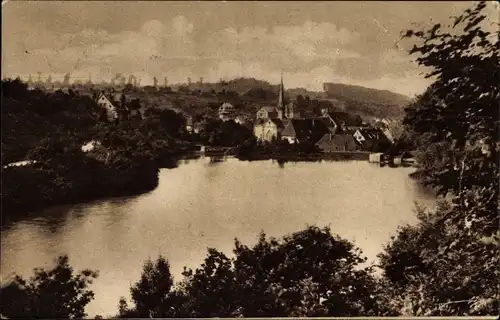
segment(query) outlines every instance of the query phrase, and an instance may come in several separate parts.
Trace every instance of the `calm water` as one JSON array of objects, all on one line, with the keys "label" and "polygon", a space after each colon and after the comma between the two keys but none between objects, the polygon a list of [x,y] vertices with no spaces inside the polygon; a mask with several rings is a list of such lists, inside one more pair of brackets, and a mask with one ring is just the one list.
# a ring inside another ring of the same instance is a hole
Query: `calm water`
[{"label": "calm water", "polygon": [[150,193],[134,197],[101,201],[71,206],[52,208],[43,213],[42,217],[20,222],[1,232],[1,275],[4,280],[13,272],[30,275],[34,267],[50,267],[57,256],[66,252],[75,269],[91,268],[99,270],[100,276],[92,286],[97,298],[86,309],[90,316],[116,314],[119,296],[129,296],[129,286],[139,279],[143,261],[162,254],[168,258],[178,280],[183,266],[196,267],[203,261],[207,247],[214,247],[230,254],[235,236],[248,245],[254,243],[262,230],[271,236],[281,236],[301,229],[309,225],[330,226],[333,232],[354,241],[372,262],[400,224],[416,221],[413,210],[415,200],[430,207],[434,203],[433,199],[408,178],[411,168],[383,168],[363,162],[286,163],[283,167],[271,161],[243,162],[232,159],[222,163],[211,163],[207,158],[188,161],[175,170],[161,170],[159,187]]}]

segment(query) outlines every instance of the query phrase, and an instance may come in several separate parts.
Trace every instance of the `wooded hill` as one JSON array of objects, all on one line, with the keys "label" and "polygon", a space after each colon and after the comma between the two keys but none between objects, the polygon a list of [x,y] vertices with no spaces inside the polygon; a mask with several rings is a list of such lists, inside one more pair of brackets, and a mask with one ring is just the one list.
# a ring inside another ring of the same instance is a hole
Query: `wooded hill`
[{"label": "wooded hill", "polygon": [[[285,82],[286,97],[291,100],[296,100],[298,96],[304,97],[309,96],[310,100],[325,100],[329,101],[336,107],[352,113],[370,117],[399,117],[403,112],[403,108],[407,106],[411,100],[409,97],[386,90],[380,90],[352,85],[329,83],[324,84],[324,91],[312,91],[302,88],[294,88],[286,89],[286,84]],[[275,104],[280,85],[273,85],[266,81],[252,78],[238,78],[232,80],[215,83],[191,84],[191,86],[184,85],[178,86],[183,91],[187,89],[192,92],[199,91],[200,99],[212,102],[225,99],[232,103],[237,107],[242,107],[245,111],[252,112],[257,107],[268,104]],[[250,111],[249,106],[253,107]],[[210,93],[213,95],[209,98]]]}]

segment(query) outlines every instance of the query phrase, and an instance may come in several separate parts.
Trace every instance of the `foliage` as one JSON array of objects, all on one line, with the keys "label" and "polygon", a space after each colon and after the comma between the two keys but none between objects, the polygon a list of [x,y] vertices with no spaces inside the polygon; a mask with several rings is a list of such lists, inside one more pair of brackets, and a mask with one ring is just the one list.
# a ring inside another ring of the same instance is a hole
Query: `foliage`
[{"label": "foliage", "polygon": [[414,46],[411,52],[419,54],[418,63],[431,69],[427,77],[434,77],[436,81],[406,111],[404,122],[419,151],[419,169],[415,174],[423,183],[436,188],[441,195],[451,194],[452,201],[441,205],[433,212],[420,211],[418,225],[403,227],[381,256],[385,275],[395,287],[394,296],[400,307],[405,306],[410,315],[479,315],[498,314],[498,287],[499,269],[498,245],[499,237],[498,197],[499,115],[498,102],[500,97],[498,83],[500,67],[498,59],[500,47],[499,32],[492,34],[483,30],[485,2],[480,2],[472,9],[468,9],[447,28],[456,32],[444,32],[440,23],[426,31],[409,31],[404,35],[422,40],[422,44]]},{"label": "foliage", "polygon": [[[2,156],[16,159],[15,154],[22,155],[21,159],[35,160],[36,164],[24,167],[11,167],[3,169],[2,203],[3,207],[2,222],[22,217],[23,213],[55,204],[72,203],[104,197],[127,195],[150,190],[158,184],[158,167],[176,167],[177,145],[169,134],[169,128],[174,128],[170,123],[177,121],[182,126],[182,119],[175,115],[173,121],[168,113],[162,112],[159,120],[151,118],[143,121],[121,121],[117,124],[98,121],[103,109],[97,106],[90,98],[58,92],[51,94],[46,94],[40,91],[31,91],[19,80],[6,80],[2,84],[7,103],[3,104],[5,138],[2,142]],[[82,151],[82,145],[92,140],[97,141],[99,146],[95,150],[86,153]],[[168,122],[166,127],[162,122]]]},{"label": "foliage", "polygon": [[235,155],[240,159],[244,159],[250,157],[254,151],[257,145],[257,141],[256,137],[252,135],[251,137],[238,146],[235,150]]},{"label": "foliage", "polygon": [[158,161],[154,158],[152,152],[141,139],[118,130],[109,129],[114,134],[108,134],[102,129],[102,145],[98,145],[95,150],[87,153],[83,152],[79,143],[71,136],[46,138],[35,148],[28,153],[29,157],[37,163],[24,167],[10,167],[3,170],[2,223],[21,217],[23,213],[55,204],[71,203],[105,197],[130,195],[139,192],[150,190],[158,184]]},{"label": "foliage", "polygon": [[39,90],[28,90],[27,86],[20,79],[12,80],[2,80],[2,162],[7,163],[24,160],[29,150],[35,147],[46,137],[56,135],[72,135],[82,143],[88,138],[91,129],[103,114],[103,109],[99,107],[91,98],[57,91],[53,93],[45,93]]},{"label": "foliage", "polygon": [[252,131],[248,128],[239,124],[232,120],[226,121],[215,119],[206,119],[203,124],[200,134],[201,142],[208,145],[215,145],[225,147],[235,147],[242,144],[253,136]]},{"label": "foliage", "polygon": [[23,279],[22,277],[17,275],[9,285],[0,289],[0,302],[1,314],[9,318],[84,318],[86,315],[84,311],[85,306],[94,298],[94,293],[87,288],[91,284],[93,279],[97,277],[97,272],[90,270],[84,270],[77,274],[74,274],[73,268],[69,265],[67,256],[62,256],[58,258],[56,267],[48,271],[41,269],[34,269],[35,275],[28,280]]},{"label": "foliage", "polygon": [[410,99],[406,96],[385,90],[379,90],[360,86],[336,83],[324,83],[324,89],[328,97],[339,98],[344,97],[350,99],[354,99],[358,101],[378,105],[384,105],[401,106],[407,104]]},{"label": "foliage", "polygon": [[215,249],[210,249],[204,263],[194,271],[184,269],[184,279],[174,287],[167,263],[161,256],[154,265],[150,260],[146,263],[141,280],[131,288],[132,298],[137,307],[129,309],[124,299],[120,300],[121,317],[215,317],[324,316],[346,316],[387,314],[391,312],[379,303],[377,284],[369,269],[359,266],[367,260],[361,257],[361,252],[349,242],[331,234],[328,228],[309,227],[304,230],[285,237],[281,240],[267,239],[264,233],[260,235],[258,243],[251,248],[235,240],[234,258],[230,258]]},{"label": "foliage", "polygon": [[130,289],[132,298],[135,308],[129,309],[125,298],[121,298],[119,304],[119,312],[120,316],[144,318],[168,316],[173,316],[169,312],[172,301],[176,296],[170,292],[173,286],[173,278],[170,272],[170,267],[168,262],[164,257],[160,256],[154,263],[150,260],[146,261],[143,268],[143,272],[139,281]]},{"label": "foliage", "polygon": [[147,120],[149,121],[156,133],[162,137],[170,136],[171,137],[180,137],[185,134],[186,120],[182,115],[174,111],[169,109],[149,108],[145,114]]},{"label": "foliage", "polygon": [[418,209],[419,224],[412,226],[408,225],[400,228],[397,236],[380,256],[385,275],[389,281],[392,292],[392,307],[407,315],[424,316],[467,316],[494,315],[498,310],[498,281],[500,274],[498,267],[498,234],[480,238],[471,222],[462,220],[451,223],[444,218],[458,209],[443,201],[435,212],[427,212],[422,207]]},{"label": "foliage", "polygon": [[[440,186],[443,193],[450,192],[457,194],[471,189],[473,185],[487,186],[491,180],[481,178],[483,172],[493,178],[498,171],[498,151],[499,111],[498,107],[499,95],[498,81],[500,74],[499,54],[500,49],[499,32],[493,34],[483,31],[480,24],[486,17],[482,12],[487,3],[481,2],[473,10],[469,9],[462,15],[455,19],[454,29],[464,26],[462,34],[452,34],[441,31],[441,25],[435,25],[431,30],[418,32],[408,31],[406,36],[412,36],[423,40],[423,45],[413,47],[411,53],[419,53],[418,63],[433,70],[427,76],[437,78],[431,87],[408,109],[404,123],[416,134],[422,148],[435,143],[442,143],[453,149],[453,154],[434,170],[428,166],[421,168],[430,179],[429,183]],[[493,189],[497,190],[497,185],[489,185]]]}]

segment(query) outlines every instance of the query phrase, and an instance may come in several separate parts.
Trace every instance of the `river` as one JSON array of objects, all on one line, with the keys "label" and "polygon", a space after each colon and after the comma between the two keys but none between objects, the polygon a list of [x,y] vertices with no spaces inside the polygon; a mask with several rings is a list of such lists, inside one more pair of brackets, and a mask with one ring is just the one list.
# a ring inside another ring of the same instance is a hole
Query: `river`
[{"label": "river", "polygon": [[161,170],[159,186],[153,191],[139,196],[104,200],[69,206],[54,207],[39,213],[34,217],[3,228],[1,236],[1,275],[3,280],[15,272],[29,277],[35,267],[50,268],[58,255],[68,253],[72,267],[78,270],[85,268],[99,269],[99,277],[91,286],[96,295],[95,300],[88,305],[86,310],[89,315],[116,315],[119,296],[129,297],[129,286],[139,279],[143,263],[147,258],[156,258],[160,253],[169,259],[175,279],[179,280],[183,266],[198,267],[206,254],[207,247],[214,247],[230,254],[236,237],[246,244],[254,244],[259,232],[278,237],[304,228],[308,225],[329,226],[333,232],[353,241],[361,248],[370,261],[375,261],[376,256],[401,224],[416,222],[414,201],[433,207],[434,199],[407,176],[412,168],[381,168],[363,161],[337,162],[298,162],[281,165],[272,161],[243,162],[235,159],[213,163],[207,157],[196,160],[187,160],[177,168]]}]

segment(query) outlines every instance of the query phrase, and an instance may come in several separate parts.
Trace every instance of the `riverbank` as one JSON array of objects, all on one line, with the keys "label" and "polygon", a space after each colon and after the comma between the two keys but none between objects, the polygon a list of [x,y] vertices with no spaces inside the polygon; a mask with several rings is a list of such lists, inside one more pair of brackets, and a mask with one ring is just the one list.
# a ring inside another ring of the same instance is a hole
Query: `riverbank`
[{"label": "riverbank", "polygon": [[159,169],[154,162],[144,162],[135,164],[122,162],[111,165],[107,165],[96,160],[90,159],[77,159],[69,164],[32,164],[24,166],[2,168],[2,212],[1,221],[3,225],[22,219],[34,212],[55,205],[73,204],[112,197],[118,197],[135,195],[154,190],[158,184],[158,173]]},{"label": "riverbank", "polygon": [[360,160],[367,161],[369,156],[370,152],[358,151],[353,152],[345,151],[338,151],[340,152],[322,153],[295,153],[291,152],[281,153],[253,153],[246,155],[235,155],[239,160],[246,161],[272,160],[283,161],[314,161],[329,160],[333,161],[354,160]]}]

